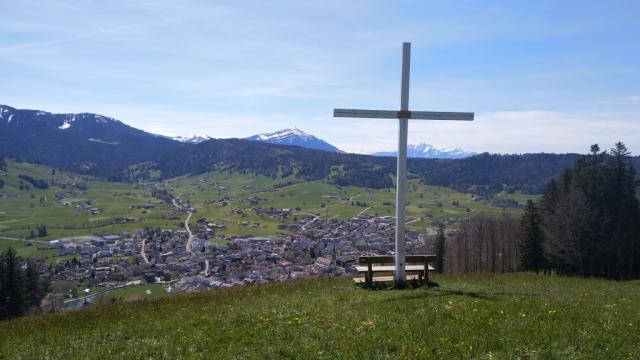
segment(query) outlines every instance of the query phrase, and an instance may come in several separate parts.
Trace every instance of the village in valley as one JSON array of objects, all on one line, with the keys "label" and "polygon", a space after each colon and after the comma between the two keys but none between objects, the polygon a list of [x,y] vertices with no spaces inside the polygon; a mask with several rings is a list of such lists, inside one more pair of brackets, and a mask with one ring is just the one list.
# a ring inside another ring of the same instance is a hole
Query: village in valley
[{"label": "village in valley", "polygon": [[[372,189],[357,187],[344,187],[318,182],[306,182],[247,174],[209,173],[172,179],[165,181],[134,184],[110,183],[30,164],[9,161],[4,173],[9,185],[0,195],[6,200],[3,210],[19,221],[5,222],[5,239],[21,246],[17,249],[37,264],[41,277],[52,284],[55,293],[64,295],[64,308],[74,308],[105,302],[104,298],[136,299],[140,296],[119,295],[124,288],[136,294],[162,296],[205,289],[316,277],[354,276],[361,255],[394,255],[395,227],[392,189]],[[473,194],[464,194],[442,187],[432,187],[411,180],[409,186],[406,249],[409,254],[432,253],[438,225],[443,225],[449,239],[470,216],[485,214],[513,216],[521,211],[522,195],[515,194],[489,199]],[[34,174],[32,181],[48,185],[42,190],[17,176],[25,171]],[[56,215],[44,225],[33,227],[31,213],[44,218]],[[20,219],[19,208],[28,209]],[[39,198],[40,206],[29,205]]]},{"label": "village in valley", "polygon": [[[226,225],[213,223],[201,218],[188,225],[187,230],[178,231],[155,229],[113,235],[80,237],[50,240],[47,247],[59,250],[59,255],[73,259],[57,263],[50,268],[42,267],[44,276],[48,276],[54,282],[66,283],[69,288],[65,307],[76,307],[90,304],[96,295],[112,289],[118,289],[146,284],[164,284],[165,293],[185,292],[213,288],[324,276],[354,275],[359,256],[369,254],[394,254],[395,217],[386,216],[359,215],[347,220],[323,220],[317,216],[308,216],[296,222],[282,224],[282,228],[290,229],[291,234],[281,237],[267,237],[245,236],[234,238],[225,243],[208,242],[209,237],[221,236],[217,232],[224,229]],[[427,232],[407,231],[407,252],[414,253],[430,252],[434,241],[428,241]],[[283,218],[290,214],[289,208],[271,212],[271,216]],[[195,216],[195,209],[185,204],[182,209]],[[90,289],[100,289],[96,293]],[[82,292],[76,289],[87,289]]]}]

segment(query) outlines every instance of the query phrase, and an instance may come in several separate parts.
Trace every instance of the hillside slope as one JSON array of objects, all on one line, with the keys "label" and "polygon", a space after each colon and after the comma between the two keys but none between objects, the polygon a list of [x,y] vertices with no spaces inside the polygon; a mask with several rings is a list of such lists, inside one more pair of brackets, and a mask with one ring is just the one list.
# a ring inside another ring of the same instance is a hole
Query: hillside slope
[{"label": "hillside slope", "polygon": [[640,300],[640,282],[610,282],[601,280],[547,277],[530,274],[435,276],[441,287],[401,291],[372,291],[353,287],[349,279],[304,280],[266,285],[247,286],[106,306],[50,315],[32,316],[0,323],[0,359],[122,359],[175,358],[204,359],[419,359],[428,358],[451,359],[469,358],[480,359],[528,358],[551,359],[615,359],[636,358],[640,353],[640,312],[636,305]]}]

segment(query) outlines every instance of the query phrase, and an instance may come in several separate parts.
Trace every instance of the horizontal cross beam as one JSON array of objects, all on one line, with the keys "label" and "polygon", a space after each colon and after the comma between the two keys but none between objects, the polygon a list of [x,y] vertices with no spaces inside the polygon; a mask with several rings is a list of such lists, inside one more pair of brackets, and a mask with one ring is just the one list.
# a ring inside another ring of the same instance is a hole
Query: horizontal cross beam
[{"label": "horizontal cross beam", "polygon": [[369,110],[347,109],[334,109],[334,117],[368,118],[379,118],[402,119],[440,120],[449,120],[472,121],[474,120],[474,113],[470,112],[445,112],[423,111],[403,111],[381,110]]}]

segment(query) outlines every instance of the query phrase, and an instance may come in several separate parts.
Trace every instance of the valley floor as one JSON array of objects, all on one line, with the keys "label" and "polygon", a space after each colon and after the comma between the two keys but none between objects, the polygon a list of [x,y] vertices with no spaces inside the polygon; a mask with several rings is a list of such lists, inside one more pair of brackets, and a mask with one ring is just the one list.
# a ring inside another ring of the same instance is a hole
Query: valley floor
[{"label": "valley floor", "polygon": [[49,315],[30,316],[0,323],[0,359],[125,359],[161,358],[172,359],[287,359],[419,359],[423,358],[464,359],[536,358],[545,359],[639,359],[640,353],[640,281],[614,282],[601,280],[538,276],[530,274],[488,275],[477,274],[460,276],[443,275],[433,277],[441,286],[402,291],[386,290],[373,291],[354,287],[349,279],[317,279],[239,287],[105,306]]}]

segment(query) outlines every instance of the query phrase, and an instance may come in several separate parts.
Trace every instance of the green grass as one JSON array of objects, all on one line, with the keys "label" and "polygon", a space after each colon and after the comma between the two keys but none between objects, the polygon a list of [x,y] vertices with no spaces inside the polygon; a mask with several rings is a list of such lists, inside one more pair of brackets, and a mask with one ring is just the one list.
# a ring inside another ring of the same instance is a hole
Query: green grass
[{"label": "green grass", "polygon": [[4,251],[6,249],[10,247],[16,250],[17,255],[26,258],[34,256],[40,256],[53,259],[60,252],[55,249],[40,248],[46,245],[42,244],[44,243],[33,242],[33,245],[27,246],[26,242],[22,240],[16,240],[0,239],[0,251]]},{"label": "green grass", "polygon": [[441,287],[401,291],[385,290],[372,291],[354,287],[348,279],[320,279],[241,287],[120,304],[50,315],[31,316],[0,323],[0,358],[15,359],[47,358],[52,359],[146,359],[150,358],[239,359],[493,359],[638,359],[640,355],[640,282],[615,282],[600,280],[538,276],[531,274],[434,276]]},{"label": "green grass", "polygon": [[[165,289],[165,285],[161,284],[147,284],[143,285],[133,286],[107,292],[99,296],[98,303],[107,303],[113,300],[122,301],[129,301],[145,299],[155,299],[167,296]],[[152,293],[146,294],[148,289]]]}]

